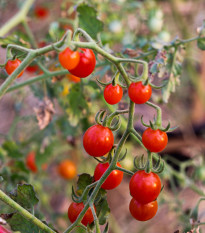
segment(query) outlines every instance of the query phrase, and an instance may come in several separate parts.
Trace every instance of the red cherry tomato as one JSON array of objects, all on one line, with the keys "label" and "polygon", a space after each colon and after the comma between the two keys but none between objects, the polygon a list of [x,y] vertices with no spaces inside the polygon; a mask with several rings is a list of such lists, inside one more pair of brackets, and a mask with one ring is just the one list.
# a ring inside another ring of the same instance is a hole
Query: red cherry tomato
[{"label": "red cherry tomato", "polygon": [[35,173],[36,173],[38,169],[37,168],[35,161],[35,153],[36,152],[33,151],[29,152],[26,158],[26,164],[29,169]]},{"label": "red cherry tomato", "polygon": [[[80,214],[84,207],[84,204],[82,203],[78,203],[72,202],[68,209],[68,217],[71,223],[75,222],[75,221],[77,218],[79,214]],[[83,225],[87,226],[87,225],[92,223],[94,220],[94,218],[90,207],[89,207],[84,216],[81,222]]]},{"label": "red cherry tomato", "polygon": [[[35,157],[36,155],[34,151],[32,151],[28,153],[26,159],[26,164],[29,169],[33,172],[36,173],[38,170],[35,160]],[[42,164],[42,167],[40,167],[44,170],[48,169],[47,168],[47,164]]]},{"label": "red cherry tomato", "polygon": [[141,81],[140,82],[132,83],[130,85],[128,89],[128,93],[130,98],[134,103],[139,104],[143,104],[149,100],[151,96],[152,92],[151,86],[149,84],[145,86],[143,85]]},{"label": "red cherry tomato", "polygon": [[58,171],[61,176],[62,177],[66,179],[72,179],[76,176],[77,172],[76,166],[72,161],[68,160],[63,160],[59,165],[58,167]]},{"label": "red cherry tomato", "polygon": [[158,209],[158,205],[157,201],[155,201],[145,204],[140,203],[133,198],[132,199],[130,202],[129,209],[131,214],[136,220],[141,221],[146,221],[152,219],[156,214]]},{"label": "red cherry tomato", "polygon": [[[15,60],[8,60],[6,65],[5,68],[8,74],[10,75],[12,72],[13,74],[13,72],[21,63],[21,61],[20,60],[16,58]],[[17,78],[21,77],[24,71],[22,71],[17,77]]]},{"label": "red cherry tomato", "polygon": [[29,65],[26,69],[27,72],[33,73],[37,71],[38,70],[38,66],[36,65]]},{"label": "red cherry tomato", "polygon": [[46,18],[48,16],[49,12],[47,8],[39,6],[37,6],[34,10],[36,17],[40,19]]},{"label": "red cherry tomato", "polygon": [[106,127],[99,125],[94,125],[87,129],[87,130],[84,135],[83,140],[83,145],[87,153],[92,156],[97,157],[103,156],[111,150],[114,143],[114,137],[112,131],[107,127]]},{"label": "red cherry tomato", "polygon": [[81,48],[79,49],[83,51],[79,53],[80,55],[80,60],[77,66],[73,69],[69,69],[69,72],[74,75],[81,78],[84,78],[90,75],[93,71],[95,67],[96,63],[95,55],[91,49],[90,49]]},{"label": "red cherry tomato", "polygon": [[71,74],[68,74],[67,76],[68,80],[74,82],[74,83],[78,83],[82,80],[80,78],[75,76]]},{"label": "red cherry tomato", "polygon": [[147,173],[143,170],[139,171],[137,171],[132,177],[129,184],[130,193],[133,198],[139,202],[145,204],[150,202],[156,200],[156,199],[160,193],[161,189],[161,181],[158,175],[152,172],[148,173]]},{"label": "red cherry tomato", "polygon": [[164,132],[158,129],[156,130],[150,129],[152,128],[148,128],[143,132],[142,137],[142,141],[145,147],[152,152],[159,152],[163,150],[166,146],[168,142],[168,138],[166,132]]},{"label": "red cherry tomato", "polygon": [[[118,170],[113,170],[102,185],[101,188],[105,189],[106,190],[110,190],[116,188],[121,182],[123,178],[123,172]],[[108,168],[109,167],[109,163],[103,163],[105,164],[99,163],[96,167],[94,173],[94,177],[95,181],[99,180],[104,173]],[[121,167],[120,163],[117,163],[117,166]]]},{"label": "red cherry tomato", "polygon": [[119,103],[123,95],[123,91],[121,87],[118,84],[114,86],[111,84],[110,84],[106,86],[104,90],[104,97],[107,103],[113,105]]},{"label": "red cherry tomato", "polygon": [[71,70],[75,68],[76,68],[80,61],[80,53],[77,51],[72,51],[71,49],[67,48],[65,50],[59,53],[59,61],[62,66],[66,69]]},{"label": "red cherry tomato", "polygon": [[6,229],[2,226],[0,224],[0,233],[10,233],[12,232]]}]

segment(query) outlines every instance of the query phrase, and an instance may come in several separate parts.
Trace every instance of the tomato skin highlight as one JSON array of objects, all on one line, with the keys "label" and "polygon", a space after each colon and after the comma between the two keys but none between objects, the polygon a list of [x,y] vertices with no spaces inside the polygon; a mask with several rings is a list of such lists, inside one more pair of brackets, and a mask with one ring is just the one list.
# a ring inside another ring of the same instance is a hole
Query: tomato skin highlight
[{"label": "tomato skin highlight", "polygon": [[156,200],[161,191],[161,181],[158,175],[152,172],[148,173],[147,173],[143,170],[139,170],[141,171],[137,171],[132,177],[129,184],[130,194],[134,199],[140,203],[145,204],[153,201]]},{"label": "tomato skin highlight", "polygon": [[80,60],[78,64],[75,68],[71,69],[69,69],[69,72],[74,75],[80,78],[84,78],[88,76],[92,73],[94,69],[96,64],[96,60],[95,55],[91,49],[80,48],[81,51],[82,49],[82,52],[79,52],[80,58]]},{"label": "tomato skin highlight", "polygon": [[99,157],[104,155],[110,151],[111,150],[114,143],[114,137],[112,131],[107,127],[102,126],[97,124],[98,125],[94,125],[87,129],[87,130],[84,135],[83,140],[83,145],[86,151],[90,156]]},{"label": "tomato skin highlight", "polygon": [[145,147],[152,152],[159,152],[163,150],[164,150],[167,145],[168,141],[168,137],[166,133],[158,129],[156,130],[150,129],[152,128],[148,128],[143,132],[142,137],[142,141]]},{"label": "tomato skin highlight", "polygon": [[152,94],[152,89],[150,85],[149,84],[145,86],[143,85],[141,81],[140,82],[132,83],[130,85],[128,89],[128,94],[130,98],[134,103],[139,104],[143,104],[147,102],[150,98]]},{"label": "tomato skin highlight", "polygon": [[[12,74],[15,69],[21,64],[21,61],[20,60],[16,58],[15,60],[8,60],[6,64],[5,68],[8,74],[8,75]],[[17,78],[21,77],[24,72],[24,70],[22,71],[21,72],[17,77]]]},{"label": "tomato skin highlight", "polygon": [[144,204],[137,202],[133,197],[130,202],[129,209],[131,214],[136,220],[141,221],[146,221],[152,219],[156,214],[158,209],[158,205],[157,201],[150,202],[146,204]]},{"label": "tomato skin highlight", "polygon": [[66,69],[69,70],[74,69],[79,64],[80,58],[80,53],[77,51],[73,51],[69,48],[67,48],[58,54],[60,55],[58,56],[60,64]]},{"label": "tomato skin highlight", "polygon": [[[84,207],[84,204],[82,203],[78,203],[72,202],[69,207],[68,210],[68,217],[71,223],[75,222],[75,221],[77,218],[79,214],[80,214]],[[91,208],[89,207],[84,216],[81,222],[83,225],[87,226],[89,222],[90,225],[94,220],[94,218],[92,214]]]},{"label": "tomato skin highlight", "polygon": [[68,160],[63,160],[58,166],[58,171],[61,177],[63,177],[65,179],[72,179],[76,176],[77,172],[76,166],[72,161]]},{"label": "tomato skin highlight", "polygon": [[[102,188],[106,190],[110,190],[115,188],[120,185],[121,182],[123,178],[123,172],[118,170],[113,170],[104,182],[101,187]],[[96,167],[94,173],[94,177],[95,181],[99,180],[104,173],[108,168],[109,167],[109,163],[108,162],[103,164],[101,163],[99,163]],[[120,163],[117,163],[117,166],[120,167],[121,167]]]},{"label": "tomato skin highlight", "polygon": [[110,84],[106,86],[104,90],[104,97],[107,103],[111,105],[117,104],[121,99],[123,95],[123,91],[122,89],[118,84],[114,86],[111,84]]}]

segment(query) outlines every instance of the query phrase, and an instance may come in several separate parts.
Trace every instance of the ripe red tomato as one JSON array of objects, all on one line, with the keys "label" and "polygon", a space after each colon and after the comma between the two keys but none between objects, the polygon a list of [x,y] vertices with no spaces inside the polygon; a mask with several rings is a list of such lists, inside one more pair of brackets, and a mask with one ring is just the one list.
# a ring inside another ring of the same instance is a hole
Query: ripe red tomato
[{"label": "ripe red tomato", "polygon": [[158,175],[152,172],[148,173],[147,173],[143,170],[139,170],[141,171],[137,171],[132,177],[129,184],[130,193],[133,198],[139,202],[143,204],[149,203],[150,202],[156,200],[156,199],[160,193],[161,189],[161,181]]},{"label": "ripe red tomato", "polygon": [[[36,155],[34,151],[32,151],[28,153],[26,159],[26,164],[29,169],[30,170],[35,173],[39,170],[38,169],[36,165],[35,158]],[[47,168],[47,164],[42,164],[42,167],[40,167],[44,170],[48,169]]]},{"label": "ripe red tomato", "polygon": [[26,69],[27,72],[33,73],[37,71],[38,70],[38,66],[36,65],[29,65]]},{"label": "ripe red tomato", "polygon": [[0,224],[0,233],[10,233],[12,232],[6,229],[2,226]]},{"label": "ripe red tomato", "polygon": [[123,91],[121,87],[118,84],[114,86],[111,84],[110,84],[106,86],[104,90],[104,97],[107,103],[113,105],[119,103],[123,95]]},{"label": "ripe red tomato", "polygon": [[29,169],[35,173],[36,173],[38,169],[37,168],[35,161],[35,153],[36,152],[33,151],[29,152],[26,158],[26,164]]},{"label": "ripe red tomato", "polygon": [[80,48],[81,51],[82,49],[82,52],[79,52],[80,56],[80,60],[78,64],[75,68],[71,69],[69,69],[69,72],[74,75],[81,78],[85,78],[86,77],[92,73],[95,67],[96,63],[95,55],[91,49]]},{"label": "ripe red tomato", "polygon": [[158,205],[157,201],[150,202],[146,204],[144,204],[140,203],[133,198],[132,199],[130,202],[129,209],[131,214],[136,220],[141,221],[145,221],[149,220],[155,216],[156,214],[158,209]]},{"label": "ripe red tomato", "polygon": [[[68,210],[68,217],[71,223],[75,222],[75,221],[77,218],[79,214],[80,214],[84,207],[84,204],[82,203],[78,203],[72,202],[69,207]],[[81,222],[83,225],[87,226],[88,222],[90,225],[94,220],[94,218],[90,207],[89,207],[84,216]]]},{"label": "ripe red tomato", "polygon": [[42,19],[47,17],[49,13],[48,9],[44,7],[38,6],[34,9],[34,12],[37,18]]},{"label": "ripe red tomato", "polygon": [[130,85],[128,89],[128,93],[130,98],[134,103],[139,104],[143,104],[149,100],[151,96],[152,93],[152,89],[150,85],[149,84],[145,86],[143,85],[141,81],[140,82],[132,83]]},{"label": "ripe red tomato", "polygon": [[62,177],[66,179],[72,179],[76,176],[77,172],[76,166],[72,161],[68,160],[63,160],[59,165],[58,167],[58,171],[61,176]]},{"label": "ripe red tomato", "polygon": [[102,126],[97,124],[98,125],[94,125],[87,129],[87,130],[84,135],[83,140],[83,145],[87,153],[92,156],[97,157],[103,156],[111,150],[114,143],[114,137],[112,131],[107,127]]},{"label": "ripe red tomato", "polygon": [[145,147],[152,152],[159,152],[163,150],[166,146],[168,142],[168,138],[166,132],[164,132],[158,129],[156,130],[150,129],[152,128],[148,128],[143,132],[142,137],[142,141]]},{"label": "ripe red tomato", "polygon": [[71,70],[75,68],[76,68],[80,61],[80,53],[77,51],[72,51],[71,49],[67,48],[65,50],[59,53],[59,61],[62,66],[66,69]]},{"label": "ripe red tomato", "polygon": [[68,74],[67,76],[68,80],[74,82],[74,83],[78,83],[82,80],[80,78],[71,74]]},{"label": "ripe red tomato", "polygon": [[[13,74],[13,72],[21,63],[21,61],[20,60],[16,58],[15,60],[8,60],[6,65],[5,68],[8,74],[10,75],[12,72]],[[22,75],[24,71],[22,71],[17,77],[18,79],[21,75],[22,77]]]},{"label": "ripe red tomato", "polygon": [[[105,189],[106,190],[110,190],[116,188],[121,182],[123,178],[123,172],[118,170],[113,170],[102,185],[101,188]],[[109,167],[109,163],[103,163],[105,164],[99,163],[96,167],[94,173],[94,177],[95,181],[99,180],[104,173],[108,168]],[[120,163],[117,163],[117,166],[121,167]]]}]

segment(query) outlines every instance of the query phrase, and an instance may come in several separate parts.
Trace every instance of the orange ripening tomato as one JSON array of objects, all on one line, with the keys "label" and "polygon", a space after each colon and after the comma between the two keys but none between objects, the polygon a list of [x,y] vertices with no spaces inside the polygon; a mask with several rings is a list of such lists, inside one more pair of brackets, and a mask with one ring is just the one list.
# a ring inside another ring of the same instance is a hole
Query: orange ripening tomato
[{"label": "orange ripening tomato", "polygon": [[80,78],[71,74],[68,74],[67,76],[68,80],[74,82],[74,83],[78,83],[82,80]]},{"label": "orange ripening tomato", "polygon": [[77,51],[72,51],[71,49],[67,48],[66,49],[59,53],[59,61],[62,66],[66,69],[71,70],[75,68],[79,63],[80,59],[80,53]]},{"label": "orange ripening tomato", "polygon": [[72,161],[68,160],[63,160],[58,166],[58,171],[61,177],[63,177],[65,179],[72,179],[76,176],[77,172],[76,166]]},{"label": "orange ripening tomato", "polygon": [[[13,73],[16,68],[18,68],[18,67],[21,63],[21,61],[20,60],[16,58],[15,60],[8,60],[6,64],[5,68],[8,74],[9,75]],[[21,77],[24,72],[25,71],[21,71],[21,72],[17,77],[17,78]]]}]

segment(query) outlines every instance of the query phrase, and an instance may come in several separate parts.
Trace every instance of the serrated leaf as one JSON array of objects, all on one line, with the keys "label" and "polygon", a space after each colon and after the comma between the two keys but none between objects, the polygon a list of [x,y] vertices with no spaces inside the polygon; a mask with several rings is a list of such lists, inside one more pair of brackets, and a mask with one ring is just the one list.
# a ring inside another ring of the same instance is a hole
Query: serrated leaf
[{"label": "serrated leaf", "polygon": [[77,190],[76,190],[78,195],[82,195],[83,192],[86,187],[92,183],[93,183],[93,178],[88,174],[84,173],[80,175],[79,176],[77,183]]},{"label": "serrated leaf", "polygon": [[83,4],[78,6],[77,11],[79,14],[79,26],[87,32],[93,39],[97,39],[97,34],[103,30],[103,22],[98,19],[97,18],[97,12],[94,8],[89,6],[85,4]]},{"label": "serrated leaf", "polygon": [[10,192],[10,197],[19,204],[23,207],[29,210],[30,209],[39,202],[38,198],[36,196],[33,186],[29,184],[24,184],[22,185],[17,185],[17,187],[11,194]]},{"label": "serrated leaf", "polygon": [[6,221],[8,222],[10,226],[13,231],[18,231],[24,233],[45,233],[45,231],[41,229],[40,228],[30,221],[29,221],[20,215],[21,214],[16,213],[10,218]]},{"label": "serrated leaf", "polygon": [[19,150],[18,145],[13,141],[5,141],[2,146],[3,149],[7,151],[7,155],[12,158],[19,158],[23,156],[23,155]]},{"label": "serrated leaf", "polygon": [[199,49],[204,50],[205,50],[205,38],[199,38],[197,41],[197,45]]},{"label": "serrated leaf", "polygon": [[102,225],[104,225],[107,221],[107,219],[110,213],[110,209],[107,202],[106,198],[104,196],[104,198],[100,200],[100,201],[96,206],[95,204],[96,208],[96,212],[99,220],[99,224]]}]

